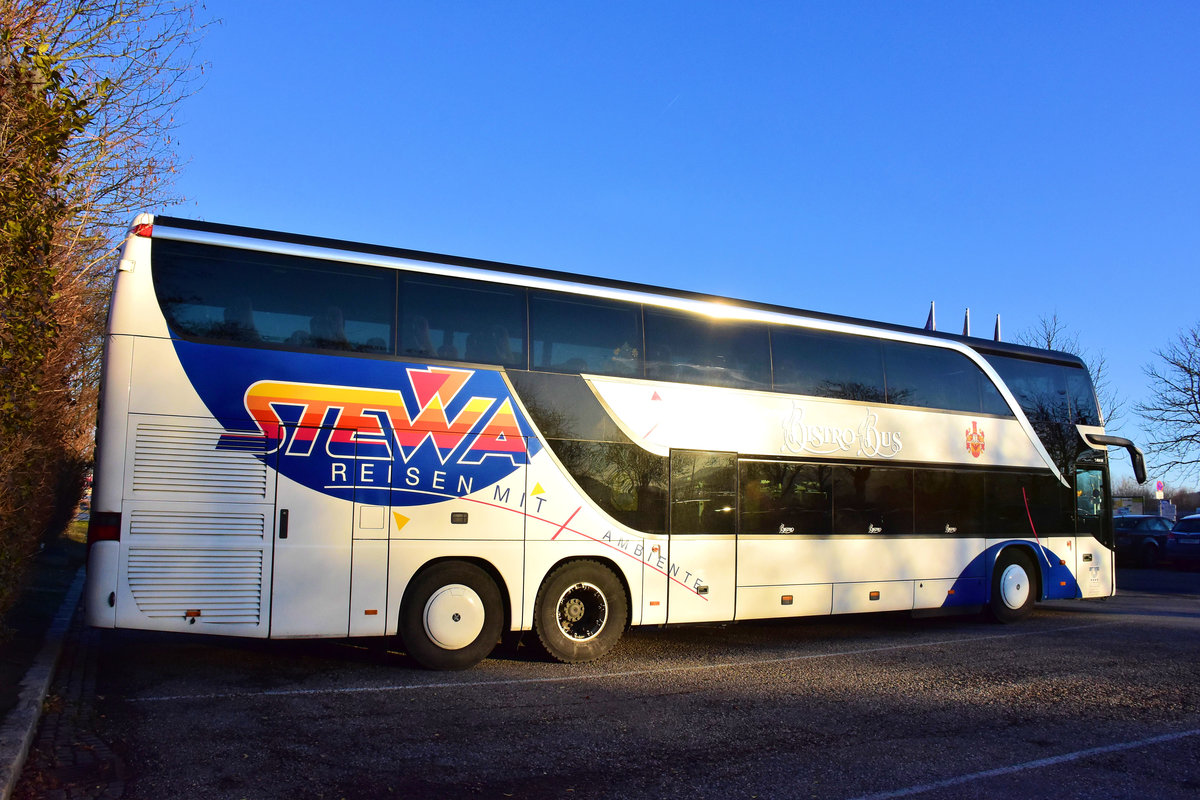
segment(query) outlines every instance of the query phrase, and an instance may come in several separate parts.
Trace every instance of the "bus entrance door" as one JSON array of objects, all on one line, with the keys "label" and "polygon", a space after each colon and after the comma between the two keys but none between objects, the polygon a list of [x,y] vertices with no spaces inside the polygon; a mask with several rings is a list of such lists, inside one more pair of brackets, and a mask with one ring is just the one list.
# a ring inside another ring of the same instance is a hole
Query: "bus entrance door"
[{"label": "bus entrance door", "polygon": [[1076,536],[1077,580],[1082,597],[1105,597],[1113,595],[1114,581],[1114,559],[1105,544],[1111,543],[1111,535],[1105,527],[1111,525],[1111,520],[1104,511],[1112,505],[1105,498],[1105,474],[1102,469],[1080,468],[1076,469],[1075,481],[1076,507]]},{"label": "bus entrance door", "polygon": [[669,581],[667,623],[733,620],[735,583],[737,500],[737,456],[732,453],[675,450],[670,455],[670,534],[668,576]]},{"label": "bus entrance door", "polygon": [[336,489],[345,487],[345,501],[333,500],[329,495],[289,478],[283,465],[286,458],[315,458],[339,432],[334,429],[287,426],[286,439],[278,454],[281,466],[277,481],[273,568],[272,572],[271,637],[346,636],[348,632],[347,610],[350,598],[354,482],[351,473],[356,463],[354,459],[318,459],[331,473],[314,477],[319,481],[329,480],[321,486]]}]

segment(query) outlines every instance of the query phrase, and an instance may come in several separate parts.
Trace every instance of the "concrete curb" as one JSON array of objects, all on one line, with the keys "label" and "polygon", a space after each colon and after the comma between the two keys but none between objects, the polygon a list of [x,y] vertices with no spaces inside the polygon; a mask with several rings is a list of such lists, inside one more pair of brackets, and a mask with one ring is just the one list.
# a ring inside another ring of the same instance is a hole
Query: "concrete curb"
[{"label": "concrete curb", "polygon": [[81,566],[66,594],[48,630],[42,647],[22,681],[18,703],[8,714],[0,731],[0,800],[9,800],[14,790],[34,738],[46,694],[55,673],[66,635],[82,594],[85,571]]}]

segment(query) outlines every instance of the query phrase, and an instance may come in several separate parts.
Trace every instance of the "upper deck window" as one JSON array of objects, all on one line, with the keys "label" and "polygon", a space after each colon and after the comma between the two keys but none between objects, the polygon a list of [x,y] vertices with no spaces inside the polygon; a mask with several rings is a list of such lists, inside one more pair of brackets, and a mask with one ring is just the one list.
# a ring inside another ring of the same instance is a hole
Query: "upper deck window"
[{"label": "upper deck window", "polygon": [[404,273],[400,289],[401,325],[400,356],[494,364],[523,369],[526,365],[525,334],[525,289],[462,279]]},{"label": "upper deck window", "polygon": [[640,307],[634,304],[588,298],[583,296],[532,292],[529,299],[532,345],[532,369],[545,371],[641,377],[643,344]]},{"label": "upper deck window", "polygon": [[990,354],[987,358],[1005,382],[1026,414],[1035,425],[1040,421],[1090,425],[1100,425],[1100,416],[1090,378],[1082,367],[1055,364]]},{"label": "upper deck window", "polygon": [[1006,415],[1011,413],[996,387],[980,368],[959,352],[947,349],[902,342],[886,341],[883,346],[887,387],[887,399],[889,403],[922,407]]},{"label": "upper deck window", "polygon": [[886,386],[884,376],[881,342],[877,339],[825,331],[772,327],[771,332],[775,389],[818,397],[881,403],[886,401]]},{"label": "upper deck window", "polygon": [[976,364],[959,352],[934,346],[884,340],[838,332],[776,327],[771,329],[775,389],[818,397],[1002,415],[1012,415],[998,389]]},{"label": "upper deck window", "polygon": [[154,285],[158,300],[170,327],[184,336],[230,343],[291,346],[307,349],[362,352],[384,354],[394,352],[393,322],[395,315],[396,273],[390,270],[244,250],[156,239],[153,244]]},{"label": "upper deck window", "polygon": [[646,307],[644,312],[646,348],[646,376],[653,379],[739,388],[770,388],[770,349],[766,326],[718,321],[697,315]]}]

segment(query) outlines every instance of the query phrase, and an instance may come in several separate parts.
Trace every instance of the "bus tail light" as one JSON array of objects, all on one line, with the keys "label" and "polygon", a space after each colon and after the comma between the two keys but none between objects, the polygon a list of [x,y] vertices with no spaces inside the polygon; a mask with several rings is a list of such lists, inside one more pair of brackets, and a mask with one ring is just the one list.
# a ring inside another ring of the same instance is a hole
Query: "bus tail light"
[{"label": "bus tail light", "polygon": [[89,521],[87,538],[87,542],[89,546],[96,542],[103,541],[119,541],[120,537],[121,517],[120,513],[114,512],[93,512]]}]

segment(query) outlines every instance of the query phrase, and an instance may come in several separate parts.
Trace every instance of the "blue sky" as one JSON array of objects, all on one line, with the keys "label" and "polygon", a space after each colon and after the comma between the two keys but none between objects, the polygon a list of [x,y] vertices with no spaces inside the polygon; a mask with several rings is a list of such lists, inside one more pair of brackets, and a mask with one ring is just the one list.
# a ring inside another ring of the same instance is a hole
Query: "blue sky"
[{"label": "blue sky", "polygon": [[[625,279],[918,326],[936,300],[939,329],[961,330],[964,307],[970,307],[974,334],[989,335],[998,312],[1007,339],[1055,312],[1086,348],[1105,355],[1115,385],[1130,405],[1147,395],[1143,364],[1200,316],[1200,3],[1022,2],[427,2],[242,2],[207,0],[205,13],[218,20],[201,43],[205,82],[179,109],[178,142],[185,165],[175,185],[185,202],[160,210],[180,216],[392,245]],[[1136,417],[1127,409],[1120,433],[1139,439]]]}]

